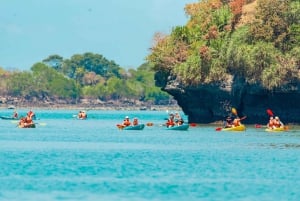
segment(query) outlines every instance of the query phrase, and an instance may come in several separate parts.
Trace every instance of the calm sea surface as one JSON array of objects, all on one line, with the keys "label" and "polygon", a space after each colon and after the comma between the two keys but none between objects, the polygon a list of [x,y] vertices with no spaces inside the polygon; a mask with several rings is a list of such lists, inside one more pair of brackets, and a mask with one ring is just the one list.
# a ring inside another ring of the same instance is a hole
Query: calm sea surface
[{"label": "calm sea surface", "polygon": [[[190,127],[188,131],[170,131],[159,125],[165,122],[166,112],[160,111],[88,111],[88,120],[77,120],[72,117],[79,111],[71,110],[35,110],[37,117],[41,119],[34,122],[39,123],[35,129],[24,129],[16,128],[16,121],[6,120],[0,120],[0,200],[18,201],[37,200],[47,201],[58,200],[77,200],[86,201],[95,200],[138,201],[150,200],[161,201],[191,201],[195,200],[214,201],[222,200],[227,201],[281,200],[286,201],[300,200],[300,128],[293,127],[291,131],[271,134],[248,124],[246,132],[216,132],[214,126],[208,125]],[[125,115],[139,118],[141,123],[151,122],[155,124],[140,131],[123,131],[117,129],[116,124],[121,123]],[[13,110],[1,110],[0,115],[11,115]],[[21,115],[28,111],[19,111]]]}]

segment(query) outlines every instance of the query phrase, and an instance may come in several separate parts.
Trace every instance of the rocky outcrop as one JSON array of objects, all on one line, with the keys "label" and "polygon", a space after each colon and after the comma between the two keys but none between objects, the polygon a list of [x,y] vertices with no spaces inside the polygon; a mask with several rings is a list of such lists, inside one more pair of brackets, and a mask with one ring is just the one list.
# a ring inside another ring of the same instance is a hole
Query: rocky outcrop
[{"label": "rocky outcrop", "polygon": [[265,125],[269,118],[266,112],[267,109],[271,109],[275,115],[280,117],[283,122],[288,123],[300,123],[300,84],[293,85],[293,89],[273,91],[271,92],[258,85],[250,85],[242,78],[232,76],[222,83],[207,85],[184,87],[172,77],[164,77],[162,80],[161,74],[157,73],[156,76],[156,80],[161,80],[155,84],[161,87],[165,91],[172,95],[184,112],[188,117],[189,122],[198,123],[211,123],[222,120],[229,115],[235,116],[231,112],[232,107],[236,108],[240,117],[247,116],[247,117],[243,122],[247,124],[253,124],[257,123]]}]

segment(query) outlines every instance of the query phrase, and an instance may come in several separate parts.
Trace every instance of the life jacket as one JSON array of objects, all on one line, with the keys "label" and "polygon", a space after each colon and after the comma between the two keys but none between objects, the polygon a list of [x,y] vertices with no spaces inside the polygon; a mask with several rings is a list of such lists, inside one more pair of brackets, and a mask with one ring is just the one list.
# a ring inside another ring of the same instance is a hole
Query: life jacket
[{"label": "life jacket", "polygon": [[22,117],[19,122],[19,125],[23,126],[25,122],[25,117]]},{"label": "life jacket", "polygon": [[240,126],[240,120],[241,119],[238,118],[234,119],[233,124],[235,127],[238,126]]},{"label": "life jacket", "polygon": [[274,125],[274,120],[272,118],[270,121],[269,119],[268,127],[273,127]]},{"label": "life jacket", "polygon": [[27,117],[28,116],[31,118],[35,115],[34,112],[30,111],[27,113]]},{"label": "life jacket", "polygon": [[84,119],[87,118],[87,114],[84,112],[82,112],[81,115],[81,117],[79,117]]},{"label": "life jacket", "polygon": [[168,121],[166,123],[167,127],[171,127],[175,125],[174,121],[172,119],[168,119]]},{"label": "life jacket", "polygon": [[273,121],[275,127],[279,128],[281,126],[281,122],[280,121],[275,119],[274,123]]},{"label": "life jacket", "polygon": [[25,119],[25,123],[29,124],[33,123],[33,122],[30,116],[27,116]]}]

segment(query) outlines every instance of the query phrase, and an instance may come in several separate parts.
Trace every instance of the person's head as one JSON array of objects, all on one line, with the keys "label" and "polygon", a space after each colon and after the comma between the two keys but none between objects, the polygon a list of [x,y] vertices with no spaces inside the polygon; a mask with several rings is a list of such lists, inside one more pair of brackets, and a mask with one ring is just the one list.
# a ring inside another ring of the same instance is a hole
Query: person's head
[{"label": "person's head", "polygon": [[135,117],[134,120],[135,121],[139,120]]},{"label": "person's head", "polygon": [[231,121],[232,120],[231,117],[227,117],[226,120],[227,121]]},{"label": "person's head", "polygon": [[273,117],[271,115],[270,120],[273,120]]},{"label": "person's head", "polygon": [[274,118],[277,120],[279,120],[279,117],[277,116]]},{"label": "person's head", "polygon": [[128,120],[129,118],[129,116],[126,116],[125,119]]}]

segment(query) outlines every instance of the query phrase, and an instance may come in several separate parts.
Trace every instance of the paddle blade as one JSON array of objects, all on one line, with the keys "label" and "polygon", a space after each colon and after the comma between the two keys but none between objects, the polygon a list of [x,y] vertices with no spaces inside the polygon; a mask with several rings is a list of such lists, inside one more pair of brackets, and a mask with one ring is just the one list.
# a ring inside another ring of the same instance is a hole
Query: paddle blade
[{"label": "paddle blade", "polygon": [[121,124],[117,124],[116,126],[120,129],[123,129],[125,126]]},{"label": "paddle blade", "polygon": [[261,128],[263,127],[259,124],[255,124],[255,128]]},{"label": "paddle blade", "polygon": [[269,116],[274,116],[274,115],[271,109],[267,109],[266,111]]},{"label": "paddle blade", "polygon": [[148,122],[146,125],[147,126],[152,126],[155,125],[151,122]]},{"label": "paddle blade", "polygon": [[237,116],[237,110],[235,108],[231,108],[233,109],[231,110],[233,114]]},{"label": "paddle blade", "polygon": [[219,127],[214,130],[218,131],[221,131],[222,129],[222,127]]},{"label": "paddle blade", "polygon": [[198,125],[195,123],[190,123],[191,128],[192,127],[196,127]]}]

